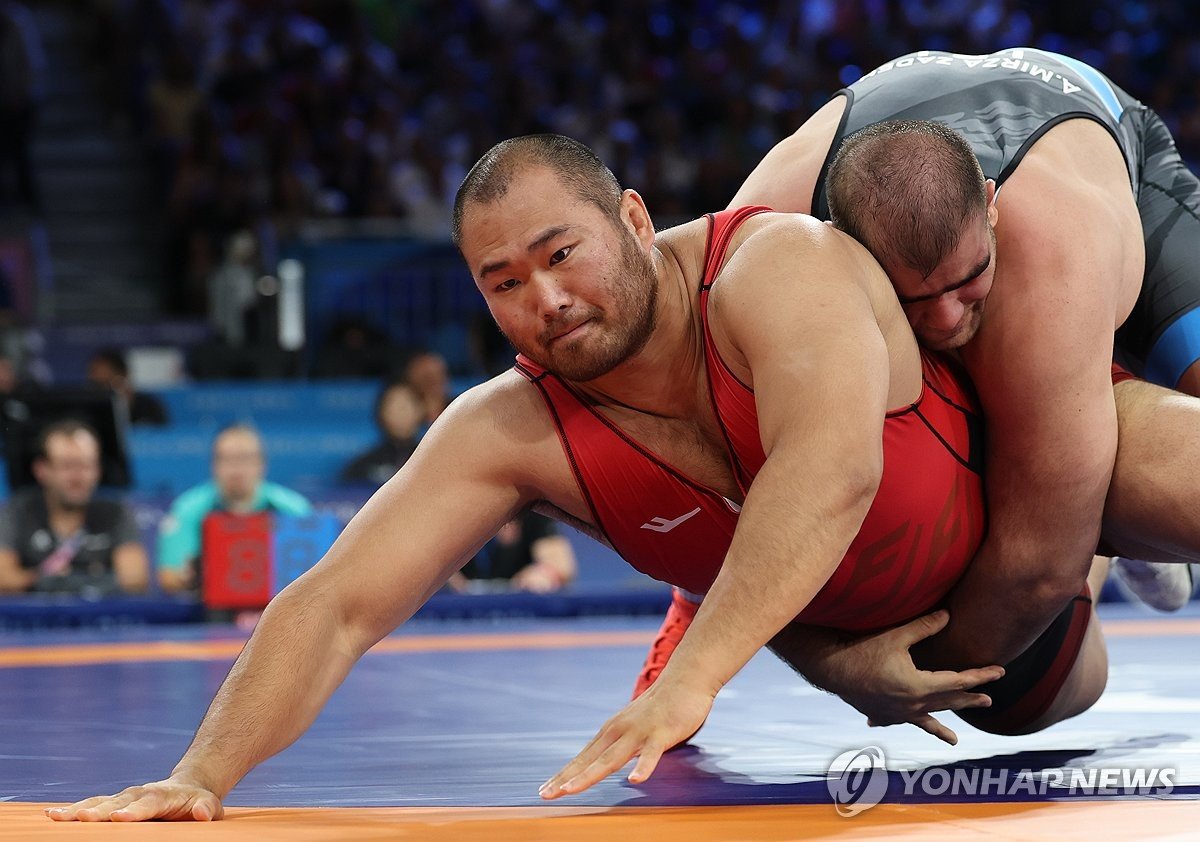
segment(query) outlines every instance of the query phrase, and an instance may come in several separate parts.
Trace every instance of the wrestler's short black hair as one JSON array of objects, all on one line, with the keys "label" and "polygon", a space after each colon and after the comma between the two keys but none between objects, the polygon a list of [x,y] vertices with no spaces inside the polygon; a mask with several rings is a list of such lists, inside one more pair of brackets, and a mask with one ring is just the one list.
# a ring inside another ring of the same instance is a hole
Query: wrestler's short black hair
[{"label": "wrestler's short black hair", "polygon": [[514,138],[500,142],[487,151],[470,170],[457,192],[452,214],[451,236],[454,243],[461,249],[463,215],[468,204],[496,202],[506,194],[515,175],[529,166],[542,166],[550,168],[576,197],[601,209],[614,223],[619,222],[622,192],[619,182],[610,170],[589,147],[571,138],[554,134],[533,134]]},{"label": "wrestler's short black hair", "polygon": [[885,266],[898,260],[927,278],[957,244],[966,222],[986,212],[985,178],[973,150],[959,134],[938,122],[899,120],[873,124],[848,136],[836,154],[825,180],[832,224],[857,239]]}]

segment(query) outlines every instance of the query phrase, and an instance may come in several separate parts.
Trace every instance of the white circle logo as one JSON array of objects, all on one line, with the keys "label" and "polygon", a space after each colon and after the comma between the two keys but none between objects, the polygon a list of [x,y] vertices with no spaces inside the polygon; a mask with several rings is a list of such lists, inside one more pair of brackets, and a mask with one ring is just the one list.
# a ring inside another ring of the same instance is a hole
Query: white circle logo
[{"label": "white circle logo", "polygon": [[838,814],[844,817],[851,817],[876,805],[881,801],[887,789],[888,778],[884,754],[881,748],[874,746],[844,752],[834,759],[828,770],[827,786]]}]

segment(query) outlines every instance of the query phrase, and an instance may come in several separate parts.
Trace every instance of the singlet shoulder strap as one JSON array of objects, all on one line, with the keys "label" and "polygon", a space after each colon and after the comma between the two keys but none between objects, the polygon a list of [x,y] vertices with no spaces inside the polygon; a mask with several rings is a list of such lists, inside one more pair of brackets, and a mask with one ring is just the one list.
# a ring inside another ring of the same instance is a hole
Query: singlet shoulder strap
[{"label": "singlet shoulder strap", "polygon": [[760,213],[773,212],[768,206],[744,206],[706,215],[708,222],[708,234],[705,251],[705,261],[700,290],[706,293],[712,285],[723,264],[726,251],[734,234],[745,220]]}]

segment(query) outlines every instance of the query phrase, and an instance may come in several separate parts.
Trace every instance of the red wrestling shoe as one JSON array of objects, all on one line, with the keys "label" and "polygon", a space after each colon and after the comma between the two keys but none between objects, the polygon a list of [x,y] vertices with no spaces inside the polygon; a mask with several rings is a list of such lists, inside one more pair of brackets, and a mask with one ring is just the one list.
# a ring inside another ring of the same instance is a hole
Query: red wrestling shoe
[{"label": "red wrestling shoe", "polygon": [[[632,698],[636,699],[646,691],[657,679],[666,665],[698,611],[699,604],[686,599],[677,588],[673,593],[672,601],[664,620],[650,649],[634,687]],[[691,740],[698,730],[685,740],[668,750],[679,748]]]}]

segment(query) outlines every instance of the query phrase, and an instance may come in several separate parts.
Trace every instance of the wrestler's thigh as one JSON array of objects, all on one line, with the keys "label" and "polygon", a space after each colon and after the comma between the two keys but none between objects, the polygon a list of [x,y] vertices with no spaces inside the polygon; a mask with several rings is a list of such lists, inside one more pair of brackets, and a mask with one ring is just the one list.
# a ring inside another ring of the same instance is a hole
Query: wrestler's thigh
[{"label": "wrestler's thigh", "polygon": [[1126,380],[1114,386],[1118,423],[1118,451],[1104,515],[1104,541],[1120,554],[1156,561],[1200,560],[1200,519],[1195,502],[1200,499],[1200,399],[1139,380]]},{"label": "wrestler's thigh", "polygon": [[[1092,706],[1102,693],[1107,683],[1108,667],[1107,649],[1098,617],[1093,606],[1085,638],[1072,668],[1057,695],[1044,714],[1029,724],[1029,732],[1037,731],[1083,712]],[[1094,559],[1088,582],[1091,593],[1097,594],[1101,592],[1109,571],[1109,559],[1099,556]]]},{"label": "wrestler's thigh", "polygon": [[1033,733],[1084,712],[1098,700],[1106,685],[1108,673],[1108,659],[1106,646],[1098,617],[1092,608],[1092,616],[1078,656],[1064,684],[1047,710],[1039,717],[1018,733]]}]

